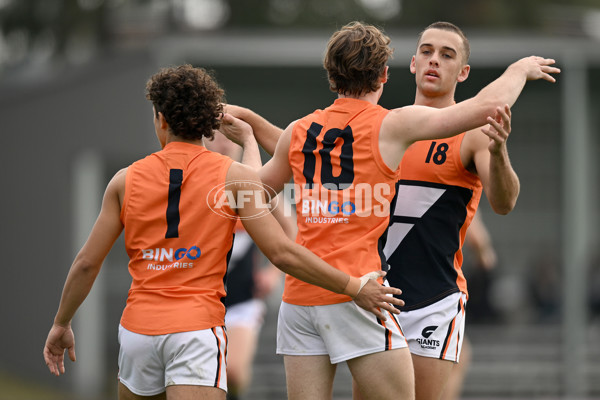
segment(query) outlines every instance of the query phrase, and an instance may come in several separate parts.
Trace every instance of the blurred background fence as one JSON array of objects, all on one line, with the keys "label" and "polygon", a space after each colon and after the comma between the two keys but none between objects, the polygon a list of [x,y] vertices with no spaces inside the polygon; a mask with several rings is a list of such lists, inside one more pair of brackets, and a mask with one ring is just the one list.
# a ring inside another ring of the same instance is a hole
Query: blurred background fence
[{"label": "blurred background fence", "polygon": [[[467,330],[475,351],[463,398],[600,398],[600,268],[599,205],[600,5],[597,0],[577,1],[524,0],[519,1],[347,0],[250,0],[0,0],[0,129],[2,133],[1,253],[3,257],[0,320],[0,399],[107,399],[116,397],[117,327],[130,281],[127,271],[127,258],[120,240],[108,257],[95,289],[76,319],[78,362],[67,362],[67,375],[58,379],[48,374],[41,353],[70,263],[94,221],[104,186],[117,170],[159,148],[153,132],[151,106],[144,98],[145,81],[160,67],[186,62],[212,69],[231,103],[248,106],[283,128],[292,120],[332,102],[321,60],[329,35],[354,18],[379,25],[391,36],[395,52],[381,104],[389,108],[413,103],[415,86],[408,67],[420,31],[431,22],[445,19],[461,26],[472,43],[471,77],[457,88],[457,100],[468,98],[500,74],[511,61],[533,54],[555,58],[563,71],[556,84],[530,82],[513,109],[513,131],[508,145],[512,163],[521,180],[521,193],[515,210],[506,217],[496,216],[483,198],[480,210],[492,236],[501,262],[493,272],[477,270],[467,254],[465,269],[471,292]],[[275,319],[279,298],[273,296],[263,332],[249,399],[278,399],[286,397],[281,358],[274,355]],[[334,393],[337,399],[351,398],[348,372],[342,366]]]}]

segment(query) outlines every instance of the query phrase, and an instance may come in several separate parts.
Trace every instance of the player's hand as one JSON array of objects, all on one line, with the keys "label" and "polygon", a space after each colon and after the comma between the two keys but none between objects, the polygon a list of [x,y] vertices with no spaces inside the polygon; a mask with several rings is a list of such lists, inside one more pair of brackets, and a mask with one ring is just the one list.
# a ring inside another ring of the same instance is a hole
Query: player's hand
[{"label": "player's hand", "polygon": [[492,155],[501,153],[506,150],[506,142],[511,131],[511,113],[509,105],[505,105],[503,108],[499,107],[496,109],[496,113],[494,117],[487,117],[488,124],[480,130],[490,138],[489,150]]},{"label": "player's hand", "polygon": [[76,361],[75,348],[75,341],[73,332],[70,326],[66,327],[57,325],[53,325],[48,335],[43,352],[44,359],[51,373],[57,376],[65,373],[64,360],[64,351],[68,350],[69,358],[74,362]]},{"label": "player's hand", "polygon": [[228,104],[223,104],[223,111],[225,114],[229,114],[237,118],[244,120],[243,115],[245,108],[236,105]]},{"label": "player's hand", "polygon": [[251,126],[246,122],[227,113],[224,113],[219,130],[223,135],[233,142],[243,147],[248,143],[254,141],[253,131]]},{"label": "player's hand", "polygon": [[386,272],[384,271],[377,271],[376,274],[370,276],[367,282],[353,299],[355,303],[362,308],[372,313],[380,319],[383,320],[387,320],[384,310],[394,314],[398,314],[401,312],[393,305],[404,306],[404,301],[400,299],[396,298],[390,295],[400,295],[402,291],[396,288],[381,285],[376,279],[385,276]]},{"label": "player's hand", "polygon": [[536,56],[531,56],[529,57],[523,58],[514,63],[513,66],[517,66],[523,68],[526,73],[527,80],[534,80],[543,79],[552,82],[556,82],[555,78],[551,74],[556,74],[561,72],[560,69],[552,66],[555,62],[555,60]]}]

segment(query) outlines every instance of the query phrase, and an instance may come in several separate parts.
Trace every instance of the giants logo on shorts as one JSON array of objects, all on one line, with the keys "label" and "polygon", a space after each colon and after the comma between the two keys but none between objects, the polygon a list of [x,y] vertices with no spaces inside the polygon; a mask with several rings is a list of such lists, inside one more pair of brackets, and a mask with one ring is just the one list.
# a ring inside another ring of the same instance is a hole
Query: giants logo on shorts
[{"label": "giants logo on shorts", "polygon": [[425,338],[429,338],[433,332],[437,329],[437,326],[428,326],[423,329],[421,335]]},{"label": "giants logo on shorts", "polygon": [[430,339],[429,338],[438,327],[439,326],[427,326],[422,330],[421,334],[424,339],[419,338],[415,340],[420,344],[422,348],[427,349],[437,349],[440,345],[440,340]]}]

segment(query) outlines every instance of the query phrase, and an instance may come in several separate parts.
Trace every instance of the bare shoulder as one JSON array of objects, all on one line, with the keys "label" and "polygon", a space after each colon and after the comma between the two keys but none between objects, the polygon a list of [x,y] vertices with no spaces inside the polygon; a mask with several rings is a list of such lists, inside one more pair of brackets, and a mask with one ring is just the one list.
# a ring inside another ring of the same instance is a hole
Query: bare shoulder
[{"label": "bare shoulder", "polygon": [[294,120],[296,121],[293,121],[284,129],[280,138],[280,141],[284,140],[285,141],[289,142],[291,138],[291,135],[295,126],[298,121],[299,120]]},{"label": "bare shoulder", "polygon": [[117,171],[107,186],[105,195],[110,196],[116,196],[121,201],[123,198],[125,193],[127,170],[129,169],[126,167]]},{"label": "bare shoulder", "polygon": [[124,181],[125,180],[128,169],[128,167],[125,167],[116,172],[112,179],[112,180],[121,181],[121,180]]},{"label": "bare shoulder", "polygon": [[116,172],[115,174],[110,181],[107,187],[107,190],[116,190],[120,192],[122,188],[124,191],[126,181],[126,177],[128,168],[126,167],[125,167]]},{"label": "bare shoulder", "polygon": [[294,120],[296,121],[291,122],[282,133],[278,141],[275,151],[276,156],[280,157],[287,153],[291,144],[291,140],[292,134],[294,127],[298,120]]}]

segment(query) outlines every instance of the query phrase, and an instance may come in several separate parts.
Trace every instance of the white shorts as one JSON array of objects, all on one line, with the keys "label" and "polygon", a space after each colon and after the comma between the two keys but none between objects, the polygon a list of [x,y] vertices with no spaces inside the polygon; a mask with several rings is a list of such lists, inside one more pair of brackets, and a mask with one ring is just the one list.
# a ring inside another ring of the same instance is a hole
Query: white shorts
[{"label": "white shorts", "polygon": [[234,327],[241,326],[251,328],[254,330],[259,330],[262,326],[266,309],[264,301],[259,299],[252,299],[229,306],[225,316],[225,324],[227,329]]},{"label": "white shorts", "polygon": [[166,387],[172,385],[195,385],[217,387],[227,391],[226,368],[226,353],[227,339],[224,327],[217,327],[210,329],[153,336],[134,333],[119,325],[119,340],[120,346],[118,362],[120,382],[135,394],[142,396],[151,396],[164,392]]},{"label": "white shorts", "polygon": [[411,353],[421,356],[458,362],[463,340],[465,328],[465,317],[466,297],[464,293],[456,292],[429,306],[410,311],[403,311],[399,314],[398,318],[406,336]]},{"label": "white shorts", "polygon": [[354,301],[336,304],[319,306],[299,306],[282,302],[280,307],[277,331],[277,354],[288,355],[329,355],[332,364],[343,362],[358,357],[378,352],[407,347],[407,343],[397,320],[390,312],[386,321],[381,321],[371,313],[357,306]]}]

